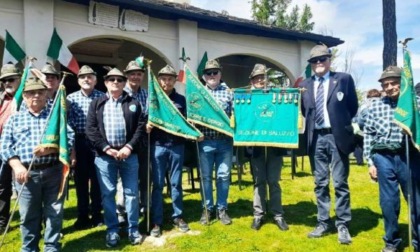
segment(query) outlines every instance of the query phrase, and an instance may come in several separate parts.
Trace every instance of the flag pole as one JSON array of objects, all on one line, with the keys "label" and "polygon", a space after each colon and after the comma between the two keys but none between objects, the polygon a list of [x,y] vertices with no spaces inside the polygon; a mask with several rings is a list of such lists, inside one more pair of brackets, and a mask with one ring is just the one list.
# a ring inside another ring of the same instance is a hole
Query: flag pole
[{"label": "flag pole", "polygon": [[[151,159],[150,154],[151,156],[150,144],[151,140],[150,137],[150,133],[147,133],[148,138],[148,142],[147,147],[148,147],[147,154],[147,202],[146,206],[147,210],[146,216],[147,232],[150,233],[150,200],[151,196],[150,187],[150,179],[151,163]],[[144,58],[147,64],[148,75],[150,79],[151,73],[150,75],[151,69],[151,64],[152,60],[148,60]],[[146,99],[148,100],[147,108],[150,108],[150,99]]]},{"label": "flag pole", "polygon": [[205,194],[204,184],[201,162],[199,152],[198,139],[196,142],[197,161],[197,167],[200,174],[199,176],[200,178],[200,188],[204,204],[204,208],[206,213],[206,223],[209,224],[209,212],[207,206],[207,202]]},{"label": "flag pole", "polygon": [[[22,192],[26,184],[26,182],[24,182],[19,190],[17,198],[14,204],[6,227],[2,236],[2,238],[0,244],[0,248],[3,246],[5,238],[9,228],[10,228],[11,222],[14,216],[15,210],[16,212],[17,205],[21,197]],[[53,109],[56,103],[59,92],[56,92],[56,94],[52,105],[46,120],[46,122],[43,128],[39,141],[40,144],[45,135],[47,126],[52,114]],[[36,156],[34,154],[27,170],[28,174],[31,170]],[[63,70],[63,77],[59,85],[59,86],[63,85],[65,77],[70,74],[72,73],[64,72]],[[29,60],[29,64],[33,63],[33,61],[37,59],[35,58],[30,58]],[[46,105],[48,109],[48,104],[46,104]]]},{"label": "flag pole", "polygon": [[409,144],[408,134],[405,134],[406,159],[408,172],[407,193],[408,214],[408,224],[409,244],[409,248],[413,246],[412,243],[412,227],[411,212],[411,208],[412,202],[411,204],[412,190],[412,176],[410,167]]}]

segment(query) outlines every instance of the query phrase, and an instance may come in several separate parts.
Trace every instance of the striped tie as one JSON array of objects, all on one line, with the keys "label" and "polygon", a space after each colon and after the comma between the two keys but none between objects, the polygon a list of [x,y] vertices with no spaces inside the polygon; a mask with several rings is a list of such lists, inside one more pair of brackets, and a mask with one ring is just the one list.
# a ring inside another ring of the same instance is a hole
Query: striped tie
[{"label": "striped tie", "polygon": [[316,106],[315,121],[317,125],[323,125],[324,123],[324,115],[323,111],[324,103],[324,89],[323,84],[324,78],[322,77],[320,77],[318,81],[319,81],[319,85],[317,90],[316,99]]}]

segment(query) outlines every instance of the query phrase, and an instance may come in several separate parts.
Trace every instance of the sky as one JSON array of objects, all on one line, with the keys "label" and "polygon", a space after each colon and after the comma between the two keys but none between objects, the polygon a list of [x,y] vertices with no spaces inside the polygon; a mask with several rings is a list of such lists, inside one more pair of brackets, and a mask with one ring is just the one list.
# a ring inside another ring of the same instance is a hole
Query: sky
[{"label": "sky", "polygon": [[[335,63],[338,71],[342,70],[343,63],[346,53],[353,54],[352,61],[352,74],[356,82],[357,87],[362,90],[368,90],[374,88],[380,88],[380,84],[378,80],[382,72],[383,31],[382,24],[382,1],[378,0],[360,0],[356,1],[340,0],[293,0],[292,5],[298,4],[301,8],[306,2],[311,8],[313,16],[312,21],[316,23],[312,33],[323,34],[339,38],[346,42],[336,48],[341,52]],[[420,0],[396,0],[397,35],[399,40],[409,37],[414,38],[408,45],[411,55],[414,83],[420,82]],[[197,7],[218,12],[225,10],[232,16],[251,19],[251,7],[250,0],[190,0],[190,4]],[[398,52],[397,57],[399,66],[402,66],[402,46],[398,43]]]}]

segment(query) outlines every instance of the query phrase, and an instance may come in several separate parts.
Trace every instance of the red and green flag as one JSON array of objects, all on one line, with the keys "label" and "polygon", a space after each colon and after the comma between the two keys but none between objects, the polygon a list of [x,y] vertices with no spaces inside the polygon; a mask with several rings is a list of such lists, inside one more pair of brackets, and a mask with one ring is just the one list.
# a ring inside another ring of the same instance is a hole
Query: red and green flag
[{"label": "red and green flag", "polygon": [[79,66],[75,58],[70,51],[58,34],[55,28],[52,35],[47,53],[47,56],[53,59],[58,61],[67,68],[73,72],[73,73],[78,74],[79,68]]},{"label": "red and green flag", "polygon": [[148,116],[148,123],[151,125],[171,134],[193,140],[197,140],[198,138],[202,136],[202,133],[187,121],[162,89],[158,83],[156,79],[149,66],[148,69],[148,90],[149,92],[148,97],[149,101]]},{"label": "red and green flag", "polygon": [[25,52],[23,50],[6,29],[6,31],[5,44],[3,58],[3,65],[8,63],[10,62],[14,64],[18,64],[17,63],[22,61],[26,56]]},{"label": "red and green flag", "polygon": [[395,110],[394,117],[395,122],[405,130],[409,134],[414,145],[420,151],[420,114],[415,91],[412,73],[411,60],[410,54],[407,49],[403,49],[403,70],[401,76],[401,80],[400,93],[397,106]]},{"label": "red and green flag", "polygon": [[60,186],[59,197],[63,194],[66,183],[66,180],[70,170],[70,157],[68,140],[67,129],[67,120],[66,93],[64,85],[60,85],[58,92],[55,99],[54,105],[52,109],[50,117],[47,123],[46,130],[43,138],[38,148],[46,147],[53,148],[57,149],[59,154],[59,159],[63,164],[62,178]]},{"label": "red and green flag", "polygon": [[304,80],[310,77],[311,77],[312,71],[310,63],[309,65],[308,63],[304,70],[301,74],[296,80],[293,86],[295,88],[299,87],[299,84]]}]

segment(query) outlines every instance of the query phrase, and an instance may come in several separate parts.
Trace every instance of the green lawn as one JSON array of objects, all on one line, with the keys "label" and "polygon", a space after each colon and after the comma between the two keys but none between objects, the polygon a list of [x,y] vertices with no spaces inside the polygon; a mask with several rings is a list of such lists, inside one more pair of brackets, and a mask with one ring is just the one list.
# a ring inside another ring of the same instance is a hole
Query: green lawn
[{"label": "green lawn", "polygon": [[[249,165],[245,170],[242,183],[242,190],[239,189],[237,171],[233,169],[232,182],[229,198],[229,213],[233,220],[233,224],[229,226],[223,226],[219,221],[214,221],[208,226],[203,226],[198,222],[201,215],[200,196],[197,189],[193,191],[188,183],[187,173],[184,173],[184,197],[185,219],[190,225],[191,231],[184,235],[173,229],[170,221],[171,207],[169,197],[165,199],[165,224],[163,228],[163,236],[159,239],[147,237],[141,245],[137,246],[130,245],[124,232],[120,244],[114,251],[206,251],[343,251],[379,251],[383,246],[383,223],[379,206],[378,193],[378,185],[370,181],[366,167],[358,167],[352,159],[350,179],[352,214],[354,218],[349,229],[354,241],[351,245],[340,245],[337,240],[337,234],[333,233],[319,239],[307,239],[307,233],[311,231],[316,223],[316,212],[315,197],[313,191],[313,182],[307,158],[302,171],[300,159],[295,178],[291,178],[290,158],[285,158],[285,164],[283,168],[281,184],[286,220],[290,227],[289,231],[280,231],[270,217],[258,232],[250,228],[252,220],[252,178],[249,171]],[[64,237],[62,241],[64,251],[113,251],[105,247],[105,227],[98,228],[82,231],[75,231],[72,227],[76,217],[76,201],[74,185],[71,181],[70,198],[65,204]],[[16,214],[11,229],[6,238],[4,246],[0,251],[18,251],[20,246],[20,236],[18,224],[18,214]],[[400,227],[404,250],[408,252],[407,229],[407,208],[405,202],[402,207],[400,219]],[[330,215],[334,216],[333,209]],[[196,188],[200,185],[196,182]]]}]

